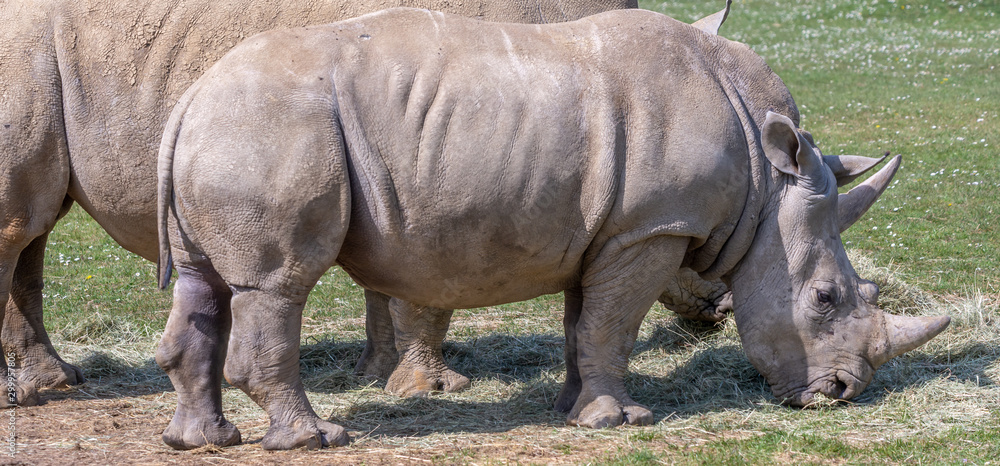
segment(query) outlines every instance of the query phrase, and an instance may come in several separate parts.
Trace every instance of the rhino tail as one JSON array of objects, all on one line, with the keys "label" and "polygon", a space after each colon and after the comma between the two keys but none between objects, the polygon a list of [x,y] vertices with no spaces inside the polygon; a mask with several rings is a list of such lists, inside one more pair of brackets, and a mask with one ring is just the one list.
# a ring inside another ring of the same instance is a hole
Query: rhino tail
[{"label": "rhino tail", "polygon": [[166,124],[159,150],[157,170],[158,174],[157,195],[157,212],[159,253],[157,263],[157,281],[160,289],[166,289],[170,282],[172,274],[173,263],[169,237],[170,214],[176,215],[174,208],[173,170],[175,147],[182,125],[183,118],[194,97],[197,93],[196,88],[200,87],[196,81],[183,95],[174,107]]}]

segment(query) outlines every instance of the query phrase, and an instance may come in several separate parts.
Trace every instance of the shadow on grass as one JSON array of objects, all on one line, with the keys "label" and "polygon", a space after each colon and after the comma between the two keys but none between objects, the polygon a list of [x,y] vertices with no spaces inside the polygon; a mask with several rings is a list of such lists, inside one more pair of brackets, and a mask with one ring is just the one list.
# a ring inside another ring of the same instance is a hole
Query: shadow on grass
[{"label": "shadow on grass", "polygon": [[[428,398],[400,399],[389,396],[374,397],[352,405],[347,413],[333,419],[357,430],[379,432],[384,435],[420,436],[432,433],[485,432],[502,432],[526,425],[563,426],[565,415],[550,409],[559,391],[564,374],[562,338],[554,335],[512,335],[494,334],[466,341],[445,343],[444,354],[450,366],[473,379],[473,391],[496,381],[519,384],[514,391],[495,401],[469,401],[462,395],[432,395]],[[633,399],[651,408],[657,421],[698,416],[733,409],[751,409],[777,404],[766,381],[749,362],[735,339],[720,334],[717,326],[673,319],[651,330],[648,337],[637,342],[632,358],[645,358],[640,371],[627,373],[626,386]],[[952,354],[953,360],[960,356],[967,360],[960,369],[936,359],[934,355],[918,352],[898,358],[877,371],[873,384],[854,400],[827,409],[843,409],[879,403],[893,392],[903,391],[945,377],[960,381],[978,381],[980,385],[993,383],[983,372],[997,360],[997,348],[973,344],[960,354]],[[346,391],[359,384],[346,366],[341,374],[341,383],[321,388]],[[349,351],[359,355],[362,347],[358,345]]]},{"label": "shadow on grass", "polygon": [[658,349],[670,354],[688,351],[701,344],[704,340],[718,336],[723,329],[726,321],[716,323],[678,318],[668,319],[665,324],[655,326],[648,338],[637,340],[633,350],[633,355]]},{"label": "shadow on grass", "polygon": [[157,394],[174,390],[168,378],[151,357],[138,365],[128,364],[104,352],[92,352],[81,361],[76,364],[83,372],[86,380],[84,384],[62,389],[44,390],[42,394],[42,403],[65,400],[73,400],[80,401],[94,399],[109,399]]},{"label": "shadow on grass", "polygon": [[[563,337],[551,334],[492,334],[461,341],[449,341],[444,344],[444,355],[450,366],[473,379],[472,393],[451,395],[434,394],[425,398],[400,399],[382,392],[383,381],[374,384],[352,373],[364,346],[364,341],[327,339],[305,341],[301,348],[300,365],[304,385],[308,391],[333,395],[342,400],[353,398],[346,408],[335,410],[331,418],[351,429],[382,435],[416,436],[457,432],[505,432],[523,426],[564,426],[565,416],[551,409],[564,378]],[[657,421],[703,415],[731,409],[748,409],[776,403],[763,377],[750,365],[736,339],[719,331],[720,326],[670,319],[656,326],[636,344],[632,359],[639,359],[637,370],[626,375],[626,386],[633,399],[651,408]],[[893,391],[902,391],[943,377],[985,385],[995,384],[984,371],[998,359],[998,349],[989,345],[971,344],[945,357],[918,352],[895,359],[876,372],[875,381],[851,404],[868,405],[880,402]],[[85,385],[67,391],[46,391],[43,397],[46,401],[101,399],[159,394],[173,389],[165,373],[150,358],[137,365],[126,364],[106,353],[94,352],[78,363],[89,380]],[[852,409],[849,405],[833,409]]]}]

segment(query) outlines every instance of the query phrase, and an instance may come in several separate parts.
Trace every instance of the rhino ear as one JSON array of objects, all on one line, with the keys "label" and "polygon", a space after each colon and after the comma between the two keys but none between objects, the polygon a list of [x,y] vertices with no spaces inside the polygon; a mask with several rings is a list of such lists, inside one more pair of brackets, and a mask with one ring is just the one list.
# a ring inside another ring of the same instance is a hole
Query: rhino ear
[{"label": "rhino ear", "polygon": [[733,0],[727,0],[725,9],[713,14],[700,19],[691,25],[709,34],[716,35],[718,34],[718,30],[727,18]]},{"label": "rhino ear", "polygon": [[781,172],[799,178],[808,178],[819,173],[817,169],[822,162],[814,151],[808,141],[795,126],[791,119],[783,115],[768,111],[761,133],[761,142],[764,154],[774,167]]},{"label": "rhino ear", "polygon": [[837,180],[838,188],[848,184],[861,175],[877,165],[884,160],[888,153],[882,157],[876,158],[846,155],[844,156],[835,156],[827,155],[823,156],[825,162],[832,170]]}]

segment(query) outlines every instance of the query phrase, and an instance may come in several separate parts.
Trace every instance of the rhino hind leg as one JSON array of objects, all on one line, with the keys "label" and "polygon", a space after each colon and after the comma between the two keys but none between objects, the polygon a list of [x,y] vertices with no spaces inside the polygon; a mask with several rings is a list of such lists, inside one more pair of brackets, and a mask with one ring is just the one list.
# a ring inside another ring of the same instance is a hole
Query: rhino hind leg
[{"label": "rhino hind leg", "polygon": [[620,425],[647,425],[653,423],[653,413],[647,408],[633,401],[625,388],[624,377],[628,367],[628,359],[634,346],[642,320],[667,282],[673,279],[670,275],[678,269],[688,242],[687,238],[660,236],[621,249],[604,252],[584,271],[582,282],[582,298],[580,318],[576,324],[576,351],[581,383],[581,390],[567,418],[567,424],[595,428],[612,427]]},{"label": "rhino hind leg", "polygon": [[[5,355],[14,355],[9,361],[14,363],[17,387],[17,405],[30,406],[38,403],[38,389],[55,388],[81,384],[85,381],[81,369],[62,360],[53,347],[43,324],[43,266],[45,247],[48,236],[47,232],[35,239],[20,253],[12,279],[10,292],[3,319],[2,339]],[[6,396],[0,406],[10,405]]]},{"label": "rhino hind leg", "polygon": [[280,293],[251,288],[236,290],[232,302],[232,335],[225,365],[225,376],[230,383],[242,390],[268,413],[271,424],[260,445],[266,450],[281,450],[299,448],[316,449],[329,446],[344,446],[350,441],[345,428],[317,417],[307,398],[299,375],[299,347],[301,324],[301,315],[305,300]]},{"label": "rhino hind leg", "polygon": [[390,377],[398,362],[398,355],[395,344],[393,323],[389,308],[390,297],[381,293],[365,289],[366,309],[366,346],[355,368],[355,375],[365,377],[386,380]]},{"label": "rhino hind leg", "polygon": [[215,273],[204,273],[185,267],[178,267],[178,279],[175,285],[173,307],[156,353],[156,361],[168,374],[177,394],[178,402],[175,414],[162,436],[163,442],[176,449],[192,449],[207,445],[227,446],[241,443],[240,431],[223,416],[221,397],[222,366],[226,357],[226,346],[229,337],[231,317],[230,305],[231,291]]},{"label": "rhino hind leg", "polygon": [[469,378],[456,372],[447,366],[443,356],[442,345],[454,310],[449,310],[415,305],[411,303],[393,298],[388,304],[395,330],[395,343],[399,356],[399,363],[387,381],[386,391],[402,397],[425,396],[434,391],[455,392],[465,389],[471,384]]},{"label": "rhino hind leg", "polygon": [[[8,27],[0,34],[5,56],[32,56],[30,60],[5,61],[0,68],[0,136],[0,268],[0,316],[4,354],[0,375],[15,377],[16,404],[27,405],[38,403],[37,390],[84,382],[79,369],[64,362],[52,347],[42,323],[42,268],[46,239],[59,217],[65,214],[72,204],[67,195],[70,179],[69,155],[62,111],[63,105],[60,81],[51,77],[59,76],[58,60],[51,52],[55,49],[38,27]],[[49,19],[41,9],[25,9],[21,24],[38,26]],[[14,373],[7,372],[7,358],[12,359]],[[9,405],[11,400],[7,399],[0,406]]]},{"label": "rhino hind leg", "polygon": [[566,375],[564,384],[554,404],[554,409],[559,412],[569,413],[576,402],[582,389],[582,382],[577,361],[577,346],[576,329],[582,309],[582,291],[578,286],[564,291],[565,310],[563,323],[564,323],[565,340],[564,353],[566,368]]}]

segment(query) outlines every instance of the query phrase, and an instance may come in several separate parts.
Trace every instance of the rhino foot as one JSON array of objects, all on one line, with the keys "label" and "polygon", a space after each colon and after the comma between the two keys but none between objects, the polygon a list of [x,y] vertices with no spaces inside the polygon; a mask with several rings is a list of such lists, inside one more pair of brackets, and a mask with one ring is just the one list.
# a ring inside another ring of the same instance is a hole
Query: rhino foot
[{"label": "rhino foot", "polygon": [[[14,345],[14,349],[7,349],[15,354],[13,360],[14,364],[11,368],[17,384],[17,405],[22,406],[33,406],[38,404],[39,398],[38,391],[44,389],[53,389],[64,388],[71,385],[79,385],[84,383],[85,379],[81,370],[76,366],[67,363],[60,358],[51,344],[39,343],[27,345],[22,341]],[[6,331],[10,329],[5,329],[5,335],[9,336]]]},{"label": "rhino foot", "polygon": [[653,424],[653,413],[646,407],[636,404],[622,406],[623,420],[622,424],[627,425],[645,426]]},{"label": "rhino foot", "polygon": [[201,419],[192,419],[176,415],[162,434],[162,441],[174,449],[183,450],[193,449],[209,445],[223,447],[241,444],[241,435],[238,429],[226,419],[221,417],[209,420]]},{"label": "rhino foot", "polygon": [[710,321],[719,322],[724,320],[727,314],[734,312],[733,297],[732,292],[727,292],[720,297],[715,303],[715,311],[713,314],[713,319],[718,319]]},{"label": "rhino foot", "polygon": [[49,356],[39,361],[25,361],[24,365],[25,369],[18,371],[18,379],[24,382],[29,382],[33,385],[43,389],[56,388],[64,388],[71,385],[80,385],[86,381],[80,368],[67,363],[56,357]]},{"label": "rhino foot", "polygon": [[668,283],[668,288],[660,297],[660,302],[667,308],[683,318],[698,321],[719,322],[725,319],[728,312],[732,311],[732,296],[725,284],[719,280],[706,281],[693,271],[684,267],[678,274],[675,280]]},{"label": "rhino foot", "polygon": [[397,364],[398,355],[394,346],[391,342],[387,345],[380,345],[369,340],[355,368],[355,375],[367,378],[371,378],[381,380],[386,380],[390,378]]},{"label": "rhino foot", "polygon": [[430,392],[441,391],[449,393],[461,391],[469,387],[471,383],[469,378],[446,367],[438,369],[423,367],[416,367],[410,364],[400,364],[388,379],[385,391],[401,397],[418,397],[427,396]]},{"label": "rhino foot", "polygon": [[448,329],[453,310],[418,305],[398,299],[391,298],[388,305],[394,329],[395,345],[399,355],[399,363],[387,382],[386,391],[402,397],[425,396],[433,391],[456,392],[466,388],[471,384],[469,379],[449,368],[442,353],[442,344]]},{"label": "rhino foot", "polygon": [[343,427],[318,418],[295,420],[291,425],[278,425],[273,423],[260,443],[264,450],[287,450],[299,448],[314,449],[333,446],[346,446],[350,440],[348,433]]},{"label": "rhino foot", "polygon": [[33,383],[18,382],[15,387],[12,400],[9,392],[0,397],[0,410],[17,406],[25,407],[39,405],[39,399],[38,390]]},{"label": "rhino foot", "polygon": [[579,400],[567,419],[567,425],[594,428],[616,427],[622,425],[650,425],[653,421],[653,415],[650,410],[629,400],[624,403],[620,402],[611,395],[602,395],[590,402],[582,403],[583,397]]},{"label": "rhino foot", "polygon": [[[16,378],[16,406],[34,406],[38,404],[40,399],[39,394],[39,389],[47,389],[64,388],[70,385],[79,385],[85,382],[82,372],[77,366],[66,363],[57,357],[46,354],[47,357],[40,358],[21,358],[17,360],[17,366],[13,371]],[[14,406],[9,397],[4,396],[0,402],[0,407]]]},{"label": "rhino foot", "polygon": [[678,316],[689,320],[716,323],[720,322],[726,319],[727,315],[733,311],[732,296],[731,292],[727,292],[716,299],[714,303],[705,302],[702,306],[689,308],[676,306],[666,305],[669,309],[673,310]]},{"label": "rhino foot", "polygon": [[568,377],[554,404],[554,408],[557,412],[568,413],[570,412],[576,403],[580,395],[582,387],[579,377],[577,377],[574,384]]}]

